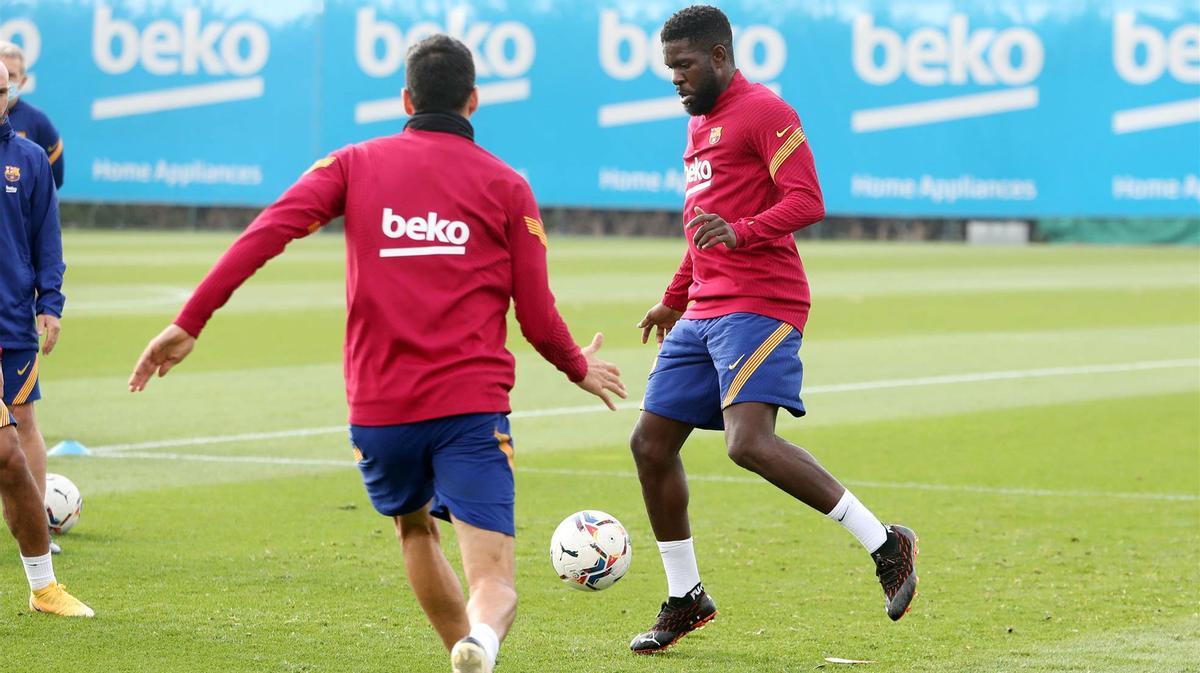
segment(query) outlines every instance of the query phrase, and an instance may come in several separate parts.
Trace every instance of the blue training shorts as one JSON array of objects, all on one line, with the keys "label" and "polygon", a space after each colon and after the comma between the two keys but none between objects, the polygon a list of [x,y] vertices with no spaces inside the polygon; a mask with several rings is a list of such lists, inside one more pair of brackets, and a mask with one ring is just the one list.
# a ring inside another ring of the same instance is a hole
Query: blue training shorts
[{"label": "blue training shorts", "polygon": [[384,516],[398,516],[416,512],[432,501],[432,515],[450,521],[450,515],[475,527],[515,536],[513,448],[508,417],[502,413],[477,413],[391,426],[350,426],[350,437],[367,492],[374,508]]},{"label": "blue training shorts", "polygon": [[649,378],[642,406],[643,410],[703,429],[724,430],[723,410],[734,403],[761,402],[783,408],[798,417],[806,414],[800,395],[804,367],[798,354],[803,337],[792,325],[769,317],[750,313],[735,313],[715,318],[678,321],[663,343]]},{"label": "blue training shorts", "polygon": [[9,407],[32,402],[41,399],[38,371],[39,367],[38,349],[16,350],[5,349],[0,355],[0,364],[3,368],[3,400]]}]

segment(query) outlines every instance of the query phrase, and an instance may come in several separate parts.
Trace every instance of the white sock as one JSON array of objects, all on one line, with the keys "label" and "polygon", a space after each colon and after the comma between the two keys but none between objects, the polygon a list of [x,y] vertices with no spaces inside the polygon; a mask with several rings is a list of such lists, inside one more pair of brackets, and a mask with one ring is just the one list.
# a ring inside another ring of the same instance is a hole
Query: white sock
[{"label": "white sock", "polygon": [[497,658],[500,641],[495,631],[489,625],[482,623],[472,625],[469,636],[481,643],[489,659],[490,663],[494,666]]},{"label": "white sock", "polygon": [[826,516],[840,523],[855,536],[868,552],[874,552],[887,541],[887,533],[885,527],[850,491],[846,490],[840,500]]},{"label": "white sock", "polygon": [[657,543],[662,559],[668,582],[668,597],[683,597],[700,582],[692,537],[684,540],[663,542],[659,540]]},{"label": "white sock", "polygon": [[46,587],[56,582],[52,561],[52,556],[49,552],[44,555],[36,557],[21,557],[31,590],[35,591]]}]

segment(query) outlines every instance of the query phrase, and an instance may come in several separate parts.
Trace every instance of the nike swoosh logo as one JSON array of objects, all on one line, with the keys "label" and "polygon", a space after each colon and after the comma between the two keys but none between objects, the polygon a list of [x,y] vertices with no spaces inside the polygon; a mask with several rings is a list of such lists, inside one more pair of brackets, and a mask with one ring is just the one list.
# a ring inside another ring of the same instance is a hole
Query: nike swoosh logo
[{"label": "nike swoosh logo", "polygon": [[29,368],[32,362],[31,360],[29,363],[28,361],[24,367],[24,368],[20,369],[16,372],[18,376],[23,376],[25,373]]},{"label": "nike swoosh logo", "polygon": [[728,369],[731,370],[735,369],[742,360],[744,358],[744,354],[742,354],[735,362],[730,365],[729,365]]},{"label": "nike swoosh logo", "polygon": [[782,130],[776,132],[776,138],[780,138],[792,128],[791,124],[789,126]]}]

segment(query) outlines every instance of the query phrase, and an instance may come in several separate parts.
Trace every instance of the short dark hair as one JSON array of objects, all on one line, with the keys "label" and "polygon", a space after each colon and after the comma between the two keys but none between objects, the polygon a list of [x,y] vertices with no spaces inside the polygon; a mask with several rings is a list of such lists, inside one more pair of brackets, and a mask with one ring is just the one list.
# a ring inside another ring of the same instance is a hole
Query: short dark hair
[{"label": "short dark hair", "polygon": [[457,112],[463,108],[475,86],[475,71],[473,54],[462,42],[446,35],[438,34],[421,40],[409,49],[406,59],[406,87],[416,111],[442,111]]},{"label": "short dark hair", "polygon": [[665,43],[680,40],[688,40],[691,45],[709,51],[718,44],[725,46],[731,62],[733,61],[732,29],[727,16],[718,8],[706,5],[694,5],[678,11],[665,22],[661,32],[661,42]]}]

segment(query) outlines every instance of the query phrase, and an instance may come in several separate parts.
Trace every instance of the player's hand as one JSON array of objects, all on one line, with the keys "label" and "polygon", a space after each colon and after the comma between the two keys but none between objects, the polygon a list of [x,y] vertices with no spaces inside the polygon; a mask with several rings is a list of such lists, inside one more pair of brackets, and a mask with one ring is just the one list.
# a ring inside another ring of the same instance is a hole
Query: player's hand
[{"label": "player's hand", "polygon": [[626,388],[620,379],[620,372],[616,365],[599,359],[595,355],[602,345],[603,337],[602,333],[597,333],[590,345],[581,349],[588,363],[588,369],[584,379],[576,383],[580,388],[598,397],[612,410],[618,410],[615,404],[610,398],[608,393],[612,393],[623,399],[627,398]]},{"label": "player's hand", "polygon": [[160,334],[150,341],[137,363],[128,383],[131,392],[137,392],[145,389],[147,382],[156,371],[159,377],[166,375],[173,367],[187,357],[194,347],[196,339],[175,324],[170,324]]},{"label": "player's hand", "polygon": [[684,313],[659,303],[650,309],[636,327],[642,329],[642,343],[647,344],[651,330],[656,330],[656,341],[660,348],[666,336]]},{"label": "player's hand", "polygon": [[731,225],[717,215],[705,213],[698,205],[694,210],[696,216],[686,224],[686,229],[697,228],[693,233],[693,241],[699,250],[704,250],[722,243],[729,249],[735,249],[737,245],[737,236]]},{"label": "player's hand", "polygon": [[49,355],[55,346],[59,337],[61,331],[61,327],[59,318],[51,314],[39,314],[36,321],[38,337],[45,336],[42,349],[43,355]]}]

